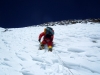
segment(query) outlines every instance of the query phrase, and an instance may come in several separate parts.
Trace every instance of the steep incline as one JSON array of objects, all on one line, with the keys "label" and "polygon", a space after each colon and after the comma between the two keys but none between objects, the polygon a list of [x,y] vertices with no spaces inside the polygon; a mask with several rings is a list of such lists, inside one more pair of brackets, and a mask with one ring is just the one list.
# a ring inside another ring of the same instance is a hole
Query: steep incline
[{"label": "steep incline", "polygon": [[100,24],[73,24],[75,25],[62,26],[56,25],[58,26],[52,26],[55,32],[55,36],[54,43],[55,45],[53,49],[53,52],[49,52],[48,53],[47,48],[44,50],[38,50],[39,44],[38,39],[38,35],[43,31],[45,27],[32,27],[18,28],[8,29],[8,31],[4,32],[3,33],[4,29],[2,28],[0,28],[0,75],[100,75]]}]

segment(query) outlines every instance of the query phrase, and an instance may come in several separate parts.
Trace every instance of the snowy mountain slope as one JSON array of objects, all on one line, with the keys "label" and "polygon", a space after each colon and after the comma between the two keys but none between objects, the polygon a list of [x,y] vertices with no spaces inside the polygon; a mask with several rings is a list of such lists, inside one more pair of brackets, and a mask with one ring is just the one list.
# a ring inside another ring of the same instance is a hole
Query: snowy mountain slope
[{"label": "snowy mountain slope", "polygon": [[38,50],[39,43],[38,40],[38,35],[43,31],[45,27],[30,27],[20,28],[16,28],[8,29],[11,31],[2,32],[5,30],[2,28],[0,28],[0,75],[100,75],[100,24],[81,24],[79,23],[77,24],[65,26],[52,26],[55,32],[55,36],[54,41],[55,45],[53,49],[53,52],[48,52],[47,48],[44,50]]}]

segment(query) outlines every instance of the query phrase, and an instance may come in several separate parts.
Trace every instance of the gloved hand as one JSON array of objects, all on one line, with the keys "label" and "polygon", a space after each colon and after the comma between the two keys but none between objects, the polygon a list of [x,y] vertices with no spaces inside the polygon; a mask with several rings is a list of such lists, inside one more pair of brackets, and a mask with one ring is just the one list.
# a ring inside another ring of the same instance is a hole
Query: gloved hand
[{"label": "gloved hand", "polygon": [[42,39],[37,40],[40,42],[41,40]]}]

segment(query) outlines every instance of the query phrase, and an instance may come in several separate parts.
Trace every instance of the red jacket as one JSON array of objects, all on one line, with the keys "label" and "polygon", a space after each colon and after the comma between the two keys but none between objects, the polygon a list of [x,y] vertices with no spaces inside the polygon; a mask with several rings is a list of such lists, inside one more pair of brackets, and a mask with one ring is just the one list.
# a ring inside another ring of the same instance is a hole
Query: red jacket
[{"label": "red jacket", "polygon": [[50,38],[46,37],[45,32],[43,32],[39,35],[39,39],[40,39],[44,36],[43,40],[52,42],[54,37],[55,36],[48,37]]}]

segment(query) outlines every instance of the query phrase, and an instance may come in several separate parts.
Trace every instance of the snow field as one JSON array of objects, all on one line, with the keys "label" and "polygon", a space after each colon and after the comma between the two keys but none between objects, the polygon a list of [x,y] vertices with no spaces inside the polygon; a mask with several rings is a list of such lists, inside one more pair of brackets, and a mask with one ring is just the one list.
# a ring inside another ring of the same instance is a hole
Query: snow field
[{"label": "snow field", "polygon": [[38,38],[39,34],[43,31],[45,27],[34,27],[16,28],[12,28],[5,32],[2,32],[5,30],[2,28],[0,28],[0,75],[100,75],[100,34],[100,24],[81,24],[79,23],[77,24],[65,26],[61,26],[57,25],[58,26],[52,26],[55,32],[54,43],[55,45],[53,49],[53,52],[48,52],[47,48],[43,50],[38,50],[39,45]]}]

